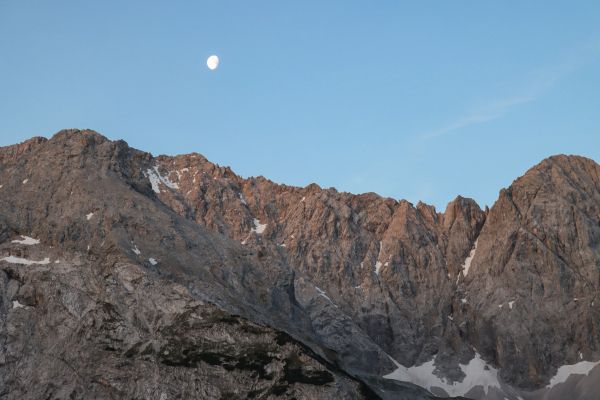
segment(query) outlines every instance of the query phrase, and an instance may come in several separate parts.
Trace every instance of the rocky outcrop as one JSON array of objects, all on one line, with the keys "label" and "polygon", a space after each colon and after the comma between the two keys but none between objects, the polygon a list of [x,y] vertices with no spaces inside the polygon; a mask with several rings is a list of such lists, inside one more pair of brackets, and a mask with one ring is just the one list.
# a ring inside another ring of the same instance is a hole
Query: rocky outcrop
[{"label": "rocky outcrop", "polygon": [[[416,383],[439,395],[464,395],[477,399],[553,398],[545,387],[561,366],[599,359],[598,309],[594,301],[599,285],[600,167],[588,158],[560,156],[548,158],[504,190],[491,210],[481,210],[473,200],[457,197],[442,213],[427,205],[398,201],[373,194],[355,195],[313,185],[301,188],[276,184],[262,177],[245,179],[197,154],[155,157],[89,131],[67,130],[47,139],[39,138],[0,150],[0,269],[3,273],[0,370],[7,371],[0,397],[24,396],[27,376],[35,376],[41,389],[29,398],[52,396],[166,398],[179,396],[194,398],[433,398],[423,389],[390,378]],[[20,234],[41,240],[36,246],[11,242]],[[49,256],[49,264],[14,265],[15,258],[40,261]],[[473,368],[486,371],[486,383],[473,377]]]},{"label": "rocky outcrop", "polygon": [[[6,147],[0,167],[0,234],[3,244],[0,266],[3,270],[0,363],[3,378],[0,393],[5,398],[121,397],[148,398],[174,397],[201,398],[357,398],[432,398],[423,390],[409,384],[384,382],[380,374],[394,366],[385,353],[347,317],[322,297],[313,284],[294,285],[298,274],[280,257],[263,249],[244,246],[195,222],[185,214],[174,184],[164,177],[152,156],[88,131],[62,131],[49,140],[13,149]],[[320,328],[333,330],[332,336],[319,335],[316,313],[327,323]],[[38,245],[19,244],[19,235],[26,235]],[[37,383],[36,390],[31,390],[32,375]],[[172,196],[173,208],[168,205],[167,196]],[[386,392],[375,394],[385,384]]]},{"label": "rocky outcrop", "polygon": [[368,397],[369,391],[364,385],[350,378],[288,335],[229,314],[211,304],[195,299],[185,287],[167,280],[154,278],[138,265],[110,255],[96,259],[89,254],[68,253],[39,244],[30,250],[9,243],[2,245],[2,253],[19,253],[25,260],[50,259],[51,263],[28,265],[9,263],[0,270],[0,294],[2,323],[2,346],[0,369],[0,397],[10,399],[39,398],[128,398],[151,399],[188,398],[227,399],[266,398],[311,398],[350,399]]},{"label": "rocky outcrop", "polygon": [[420,203],[416,207],[405,201],[397,201],[374,194],[354,195],[330,189],[324,190],[313,184],[303,189],[278,185],[262,177],[245,180],[233,174],[229,169],[216,166],[200,156],[193,154],[174,158],[158,157],[158,173],[177,185],[176,191],[163,190],[158,194],[159,198],[179,213],[208,228],[224,234],[261,254],[273,257],[305,275],[338,307],[350,316],[369,337],[397,360],[408,365],[428,359],[438,351],[439,338],[445,331],[457,274],[470,251],[485,220],[485,214],[473,200],[459,197],[449,204],[446,213],[437,213],[433,207]]},{"label": "rocky outcrop", "polygon": [[465,318],[470,326],[465,330],[473,344],[502,367],[502,377],[520,387],[536,388],[546,384],[559,366],[585,360],[597,361],[600,357],[600,303],[596,300],[600,286],[600,166],[591,160],[580,157],[555,156],[545,160],[518,179],[508,189],[501,191],[499,199],[490,211],[488,219],[478,241],[477,252],[471,264],[471,270],[461,285],[475,308],[468,311]]}]

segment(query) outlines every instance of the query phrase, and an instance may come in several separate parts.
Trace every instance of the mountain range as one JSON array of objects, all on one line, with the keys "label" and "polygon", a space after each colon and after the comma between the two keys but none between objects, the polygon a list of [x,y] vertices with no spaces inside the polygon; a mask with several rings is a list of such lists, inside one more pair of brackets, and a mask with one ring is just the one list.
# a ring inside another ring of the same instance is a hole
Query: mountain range
[{"label": "mountain range", "polygon": [[491,208],[481,209],[474,200],[458,196],[442,213],[430,205],[386,198],[370,193],[355,195],[312,184],[304,188],[277,184],[263,177],[244,178],[196,153],[157,157],[89,130],[68,129],[47,138],[38,137],[0,149],[0,399],[387,399],[430,399],[449,397],[483,400],[600,400],[600,173],[600,165],[585,157],[558,155],[543,160],[505,188]]}]

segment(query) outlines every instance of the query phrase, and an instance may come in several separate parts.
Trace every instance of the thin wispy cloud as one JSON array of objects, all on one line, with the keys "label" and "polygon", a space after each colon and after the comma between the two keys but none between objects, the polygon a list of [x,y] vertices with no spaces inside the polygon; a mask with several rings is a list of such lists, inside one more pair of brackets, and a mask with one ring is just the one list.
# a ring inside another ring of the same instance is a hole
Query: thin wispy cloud
[{"label": "thin wispy cloud", "polygon": [[574,51],[561,62],[554,66],[543,69],[536,74],[536,78],[523,88],[510,97],[500,98],[475,107],[456,119],[439,128],[420,135],[421,139],[426,139],[438,137],[475,125],[481,124],[501,118],[514,108],[535,101],[551,89],[562,79],[582,67],[600,54],[600,42],[591,42]]},{"label": "thin wispy cloud", "polygon": [[441,136],[451,132],[459,130],[470,126],[479,124],[494,120],[499,118],[506,114],[513,107],[531,102],[537,99],[538,95],[532,94],[530,95],[518,96],[501,100],[494,103],[487,104],[486,106],[476,110],[474,110],[440,128],[421,135],[422,138],[432,138]]}]

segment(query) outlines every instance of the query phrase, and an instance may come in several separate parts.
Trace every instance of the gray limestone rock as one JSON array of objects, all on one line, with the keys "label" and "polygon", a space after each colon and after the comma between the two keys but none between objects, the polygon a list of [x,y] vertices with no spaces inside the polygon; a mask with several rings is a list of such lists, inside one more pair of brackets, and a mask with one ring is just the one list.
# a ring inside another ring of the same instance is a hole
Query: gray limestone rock
[{"label": "gray limestone rock", "polygon": [[[48,139],[38,138],[0,150],[0,398],[277,398],[330,399],[345,398],[426,399],[451,394],[477,399],[556,399],[571,391],[575,400],[592,399],[598,367],[586,376],[574,375],[552,388],[545,388],[561,366],[600,360],[598,287],[600,280],[600,167],[590,159],[560,155],[543,161],[501,192],[492,209],[481,210],[473,200],[458,197],[441,213],[431,206],[384,198],[372,193],[355,195],[313,185],[302,188],[276,184],[262,177],[245,179],[197,154],[156,157],[90,131],[65,130]],[[41,241],[28,245],[20,234]],[[395,370],[400,380],[384,378]]]}]

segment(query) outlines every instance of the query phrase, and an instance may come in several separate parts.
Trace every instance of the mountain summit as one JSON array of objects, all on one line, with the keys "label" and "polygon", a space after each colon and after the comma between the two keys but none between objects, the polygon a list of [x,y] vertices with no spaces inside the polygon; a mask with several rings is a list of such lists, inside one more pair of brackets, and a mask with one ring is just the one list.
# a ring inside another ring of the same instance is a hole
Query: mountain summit
[{"label": "mountain summit", "polygon": [[74,398],[331,399],[429,399],[452,396],[474,399],[579,400],[596,399],[600,389],[600,257],[600,165],[578,156],[554,156],[543,161],[502,191],[491,209],[482,210],[472,199],[457,197],[442,213],[423,203],[413,204],[371,194],[355,195],[313,185],[302,188],[276,184],[262,177],[245,179],[197,154],[155,157],[89,130],[63,130],[50,139],[36,138],[0,149],[0,399]]}]

